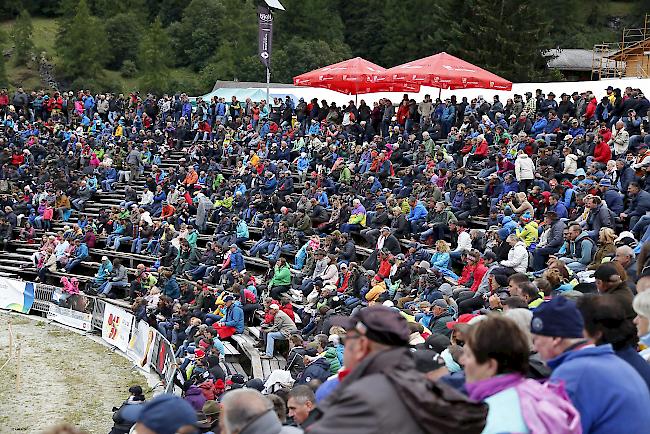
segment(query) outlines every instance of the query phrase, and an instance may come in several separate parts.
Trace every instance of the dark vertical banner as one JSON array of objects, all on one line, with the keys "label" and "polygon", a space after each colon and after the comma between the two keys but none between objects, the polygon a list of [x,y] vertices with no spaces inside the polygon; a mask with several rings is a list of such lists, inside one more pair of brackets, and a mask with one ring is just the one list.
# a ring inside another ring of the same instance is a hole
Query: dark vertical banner
[{"label": "dark vertical banner", "polygon": [[258,6],[258,52],[261,63],[267,68],[270,68],[272,49],[272,35],[273,17],[270,9],[266,6]]}]

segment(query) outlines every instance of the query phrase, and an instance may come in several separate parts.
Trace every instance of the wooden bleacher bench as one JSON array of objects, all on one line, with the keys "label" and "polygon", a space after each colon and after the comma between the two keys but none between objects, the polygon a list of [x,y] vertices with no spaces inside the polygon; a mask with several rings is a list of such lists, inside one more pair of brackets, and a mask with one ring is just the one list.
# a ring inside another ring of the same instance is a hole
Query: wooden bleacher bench
[{"label": "wooden bleacher bench", "polygon": [[236,342],[242,352],[250,359],[251,367],[252,377],[257,378],[264,378],[263,374],[262,365],[259,352],[253,345],[255,342],[252,337],[239,334],[236,334],[231,337],[232,340]]},{"label": "wooden bleacher bench", "polygon": [[235,358],[238,359],[241,354],[231,343],[227,341],[223,341],[224,346],[226,351],[225,355],[226,359],[227,360]]},{"label": "wooden bleacher bench", "polygon": [[241,374],[246,381],[250,378],[240,363],[232,362],[221,362],[220,366],[226,375],[231,376],[229,375]]},{"label": "wooden bleacher bench", "polygon": [[244,334],[237,334],[232,336],[232,338],[238,345],[241,351],[250,359],[251,363],[252,376],[255,378],[266,379],[274,370],[283,369],[286,364],[286,360],[280,356],[275,356],[271,359],[260,359],[260,351],[254,347],[256,340],[253,336]]},{"label": "wooden bleacher bench", "polygon": [[261,329],[260,327],[249,326],[247,329],[248,333],[252,335],[254,337],[259,340],[261,335]]}]

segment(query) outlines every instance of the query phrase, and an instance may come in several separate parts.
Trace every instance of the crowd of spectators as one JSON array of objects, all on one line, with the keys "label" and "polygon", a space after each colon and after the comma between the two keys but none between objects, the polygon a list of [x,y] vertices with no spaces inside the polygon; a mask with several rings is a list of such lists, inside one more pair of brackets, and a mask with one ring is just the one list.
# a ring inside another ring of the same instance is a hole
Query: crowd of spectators
[{"label": "crowd of spectators", "polygon": [[[170,340],[178,357],[183,406],[173,397],[157,398],[119,415],[145,433],[188,432],[195,424],[204,432],[245,433],[417,432],[493,432],[642,433],[650,426],[649,326],[650,176],[649,102],[640,89],[607,89],[581,93],[516,95],[506,101],[472,98],[418,101],[406,95],[399,101],[333,103],[276,98],[272,101],[191,100],[184,94],[165,96],[14,91],[0,94],[0,240],[5,251],[23,242],[40,246],[24,265],[24,273],[37,272],[37,281],[55,281],[61,273],[82,276],[99,261],[84,290],[91,295],[129,300],[137,319],[147,321]],[[287,366],[262,379],[224,372],[225,342],[259,324],[261,329],[259,349],[262,360],[285,356]],[[104,206],[103,194],[119,195],[120,205]],[[141,263],[134,269],[127,268],[127,260]]]}]

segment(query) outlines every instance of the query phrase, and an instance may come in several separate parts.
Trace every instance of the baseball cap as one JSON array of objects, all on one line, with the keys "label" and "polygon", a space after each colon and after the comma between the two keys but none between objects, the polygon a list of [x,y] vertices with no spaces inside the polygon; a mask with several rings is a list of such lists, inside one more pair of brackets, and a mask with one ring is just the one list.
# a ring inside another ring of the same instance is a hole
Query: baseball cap
[{"label": "baseball cap", "polygon": [[424,373],[434,371],[442,367],[446,366],[443,358],[436,351],[430,350],[418,350],[413,352],[413,356],[415,363],[417,371]]},{"label": "baseball cap", "polygon": [[594,278],[607,282],[611,281],[612,277],[617,275],[620,276],[618,271],[614,265],[610,263],[601,264],[597,269],[594,274]]},{"label": "baseball cap", "polygon": [[232,301],[234,301],[234,297],[232,295],[228,295],[223,298],[224,303],[225,302]]},{"label": "baseball cap", "polygon": [[578,309],[575,302],[559,295],[547,302],[543,303],[533,311],[533,317],[531,323],[531,332],[535,334],[554,337],[579,338],[583,337],[584,320],[581,313]]},{"label": "baseball cap", "polygon": [[459,316],[457,320],[448,322],[447,321],[446,325],[448,329],[453,329],[453,327],[457,324],[464,324],[468,323],[474,318],[478,316],[479,315],[473,314],[463,314]]},{"label": "baseball cap", "polygon": [[382,344],[394,346],[404,346],[408,345],[410,332],[406,319],[402,316],[398,310],[388,307],[379,305],[364,308],[356,314],[352,316],[333,316],[330,322],[331,325],[338,325],[342,327],[346,330],[356,330],[367,337],[369,339]]},{"label": "baseball cap", "polygon": [[197,421],[196,412],[188,402],[177,396],[169,394],[161,394],[145,404],[124,406],[121,412],[121,416],[127,421],[133,423],[140,422],[149,429],[159,434],[175,434],[180,428],[187,425],[194,425]]},{"label": "baseball cap", "polygon": [[611,187],[612,184],[610,179],[608,178],[602,178],[599,182],[599,186],[607,187]]},{"label": "baseball cap", "polygon": [[446,309],[449,307],[447,302],[443,299],[435,299],[431,304],[432,307],[438,307]]}]

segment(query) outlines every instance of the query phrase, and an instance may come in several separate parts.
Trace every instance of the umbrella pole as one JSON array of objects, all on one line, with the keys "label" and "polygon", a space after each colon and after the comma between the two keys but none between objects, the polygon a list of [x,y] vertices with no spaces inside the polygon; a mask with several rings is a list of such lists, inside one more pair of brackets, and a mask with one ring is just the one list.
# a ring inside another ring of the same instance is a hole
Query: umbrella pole
[{"label": "umbrella pole", "polygon": [[439,88],[439,92],[438,99],[441,99],[441,94],[442,88]]}]

